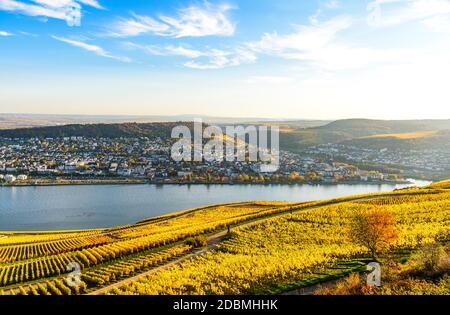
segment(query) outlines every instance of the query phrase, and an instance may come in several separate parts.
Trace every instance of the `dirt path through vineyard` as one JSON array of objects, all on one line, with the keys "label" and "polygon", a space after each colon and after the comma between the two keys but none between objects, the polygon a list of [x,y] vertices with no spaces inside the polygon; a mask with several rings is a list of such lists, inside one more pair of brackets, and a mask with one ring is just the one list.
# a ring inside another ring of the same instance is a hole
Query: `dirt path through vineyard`
[{"label": "dirt path through vineyard", "polygon": [[157,272],[168,269],[176,265],[204,254],[214,249],[227,235],[227,231],[223,231],[213,235],[208,238],[208,245],[207,247],[196,252],[180,258],[176,260],[135,276],[126,279],[115,283],[95,291],[88,294],[89,295],[103,295],[110,291],[114,288],[119,288],[125,286],[138,280],[145,277]]}]

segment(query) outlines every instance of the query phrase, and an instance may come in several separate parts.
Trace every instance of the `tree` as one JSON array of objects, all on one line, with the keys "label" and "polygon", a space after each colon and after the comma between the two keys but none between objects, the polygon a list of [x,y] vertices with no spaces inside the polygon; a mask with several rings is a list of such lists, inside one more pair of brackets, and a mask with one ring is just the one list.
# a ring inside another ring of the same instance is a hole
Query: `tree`
[{"label": "tree", "polygon": [[396,227],[395,217],[388,211],[377,209],[372,209],[374,210],[360,211],[355,215],[351,223],[350,236],[353,241],[365,247],[370,251],[372,258],[376,260],[378,253],[398,238],[398,233]]},{"label": "tree", "polygon": [[320,177],[317,173],[313,172],[309,172],[307,175],[309,180],[313,181],[317,181],[321,178]]},{"label": "tree", "polygon": [[292,171],[289,176],[289,180],[291,181],[295,181],[298,177],[298,173],[294,171]]}]

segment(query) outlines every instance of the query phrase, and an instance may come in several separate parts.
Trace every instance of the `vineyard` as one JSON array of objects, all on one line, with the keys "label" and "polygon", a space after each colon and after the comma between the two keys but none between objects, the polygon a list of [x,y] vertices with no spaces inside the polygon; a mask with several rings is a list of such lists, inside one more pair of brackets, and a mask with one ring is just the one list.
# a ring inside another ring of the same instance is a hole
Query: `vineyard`
[{"label": "vineyard", "polygon": [[[191,237],[203,234],[207,235],[223,229],[230,225],[235,225],[282,211],[296,204],[254,202],[248,203],[231,204],[195,209],[182,212],[178,214],[159,217],[132,225],[102,230],[71,232],[25,234],[4,233],[0,247],[0,286],[7,290],[12,285],[41,281],[46,284],[49,278],[57,278],[67,273],[67,266],[73,262],[79,264],[83,270],[95,269],[94,274],[98,275],[110,272],[114,273],[107,278],[114,279],[115,275],[111,266],[105,269],[103,265],[109,265],[126,260],[129,268],[136,271],[140,268],[131,267],[136,263],[146,266],[152,265],[151,259],[158,261],[180,254],[179,248],[174,255],[163,250],[168,246],[173,246]],[[129,257],[161,249],[159,256],[141,258],[138,262],[128,262]],[[95,281],[87,270],[85,276],[92,285]],[[187,251],[185,247],[182,251]]]},{"label": "vineyard", "polygon": [[395,214],[401,234],[397,242],[392,246],[391,251],[417,248],[424,244],[450,240],[450,192],[438,193],[440,194],[389,197],[381,202],[377,199],[350,203],[344,203],[307,210],[291,216],[270,219],[250,228],[237,229],[230,240],[223,243],[217,250],[196,260],[157,274],[112,292],[116,294],[248,294],[266,292],[276,286],[292,284],[323,272],[326,267],[332,266],[341,260],[349,260],[364,256],[364,249],[348,241],[346,232],[352,213],[359,210],[368,210],[381,204]]},{"label": "vineyard", "polygon": [[[450,242],[450,192],[444,184],[428,188],[399,190],[390,193],[355,196],[331,200],[302,203],[260,202],[233,203],[194,209],[146,220],[135,224],[108,229],[50,232],[0,232],[0,294],[43,295],[110,294],[248,294],[277,293],[321,281],[330,276],[341,276],[362,267],[368,256],[367,249],[349,240],[349,231],[353,214],[378,209],[389,211],[395,218],[399,236],[385,251],[389,253],[410,252],[429,244]],[[79,286],[71,286],[67,276],[72,271],[67,268],[73,262],[81,267],[81,281]],[[196,245],[195,241],[199,236],[209,240],[209,244]],[[169,267],[164,267],[171,262],[177,262]],[[202,254],[196,255],[203,248]]]}]

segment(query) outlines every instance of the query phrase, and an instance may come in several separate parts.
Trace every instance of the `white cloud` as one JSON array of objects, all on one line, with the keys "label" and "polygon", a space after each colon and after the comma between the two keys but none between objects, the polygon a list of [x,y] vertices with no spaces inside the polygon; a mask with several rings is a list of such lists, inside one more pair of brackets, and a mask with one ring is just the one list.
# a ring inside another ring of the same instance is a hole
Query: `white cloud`
[{"label": "white cloud", "polygon": [[349,29],[352,25],[352,19],[345,16],[336,17],[324,22],[319,22],[315,19],[310,19],[310,25],[297,26],[294,32],[289,34],[281,35],[277,33],[267,33],[262,36],[261,40],[246,44],[250,49],[258,53],[272,55],[287,59],[301,61],[311,67],[320,71],[331,71],[362,68],[370,65],[374,63],[389,62],[398,62],[408,60],[413,58],[413,54],[409,51],[390,49],[377,49],[350,44],[338,39],[337,36],[339,32]]},{"label": "white cloud", "polygon": [[320,23],[317,19],[310,19],[310,25],[297,25],[294,32],[286,34],[270,33],[265,33],[259,41],[251,42],[227,50],[217,49],[196,50],[182,46],[145,46],[134,44],[127,44],[132,48],[143,50],[148,54],[162,56],[180,56],[192,59],[184,63],[185,67],[197,69],[217,69],[255,62],[260,54],[276,56],[284,59],[300,61],[306,66],[319,71],[333,71],[362,68],[379,63],[406,62],[414,59],[414,52],[396,49],[377,49],[350,44],[339,40],[337,36],[339,32],[349,29],[353,23],[353,19],[346,16],[339,16]]},{"label": "white cloud", "polygon": [[0,36],[7,37],[8,36],[12,36],[12,34],[8,32],[4,31],[0,31]]},{"label": "white cloud", "polygon": [[331,0],[327,2],[326,2],[324,6],[328,9],[336,9],[340,7],[340,5],[339,1],[335,0]]},{"label": "white cloud", "polygon": [[227,14],[232,8],[228,5],[215,5],[205,2],[204,6],[191,6],[178,10],[178,15],[173,17],[165,15],[160,15],[156,18],[133,14],[133,17],[129,19],[123,19],[116,23],[110,35],[119,36],[136,36],[142,34],[149,34],[179,38],[184,37],[196,37],[216,35],[219,36],[230,36],[234,34],[235,28],[234,24],[229,19]]},{"label": "white cloud", "polygon": [[335,37],[337,33],[350,27],[353,21],[348,17],[337,17],[323,23],[315,23],[305,26],[306,25],[296,26],[296,32],[285,35],[280,35],[276,32],[272,33],[265,33],[259,41],[250,43],[247,46],[258,52],[285,54],[291,52],[312,51],[322,48],[331,42]]},{"label": "white cloud", "polygon": [[441,16],[437,16],[430,18],[422,20],[421,23],[432,30],[436,32],[450,33],[450,20],[448,16],[444,16],[440,15]]},{"label": "white cloud", "polygon": [[206,61],[200,60],[192,60],[185,63],[184,64],[185,67],[202,70],[221,69],[226,67],[237,66],[244,63],[251,63],[255,62],[257,58],[255,54],[247,50],[239,48],[233,51],[226,51],[215,49],[210,50],[203,55],[208,59]]},{"label": "white cloud", "polygon": [[113,55],[99,46],[88,44],[84,42],[66,38],[55,36],[51,37],[57,40],[71,45],[77,47],[81,48],[85,50],[96,54],[96,55],[124,62],[128,62],[132,61],[129,58],[125,57],[117,56]]},{"label": "white cloud", "polygon": [[251,63],[255,62],[257,58],[255,53],[247,49],[240,47],[229,51],[218,49],[209,49],[202,51],[185,47],[180,45],[176,46],[168,45],[169,46],[142,45],[128,42],[130,43],[125,43],[126,47],[133,49],[139,49],[151,55],[162,56],[179,56],[191,59],[183,64],[185,67],[202,70],[213,69],[221,69],[226,67],[235,66],[245,63]]},{"label": "white cloud", "polygon": [[32,33],[24,31],[19,31],[18,33],[22,34],[21,35],[34,37],[38,37],[39,35]]},{"label": "white cloud", "polygon": [[148,54],[152,55],[161,56],[181,56],[189,58],[197,58],[205,55],[203,52],[181,46],[182,45],[176,46],[169,45],[163,47],[155,45],[142,45],[130,42],[124,43],[127,48],[133,49],[137,49],[142,50]]},{"label": "white cloud", "polygon": [[183,47],[184,46],[168,46],[164,49],[170,54],[186,57],[191,58],[198,58],[205,55],[205,54],[197,50],[195,50]]},{"label": "white cloud", "polygon": [[170,30],[169,26],[163,23],[157,21],[151,17],[141,16],[134,14],[132,19],[122,19],[115,25],[114,30],[110,35],[119,36],[136,36],[145,33],[149,33],[157,35],[164,35]]},{"label": "white cloud", "polygon": [[31,16],[42,16],[47,18],[51,18],[65,20],[69,26],[79,26],[81,22],[81,12],[82,4],[101,9],[102,7],[97,0],[31,0],[34,4],[24,2],[15,0],[0,0],[0,10],[19,13]]},{"label": "white cloud", "polygon": [[78,0],[78,2],[85,4],[89,6],[94,7],[98,9],[104,9],[101,5],[97,0]]},{"label": "white cloud", "polygon": [[370,26],[380,27],[393,26],[413,21],[417,21],[441,15],[450,14],[450,0],[374,0],[368,4],[369,17],[368,21]]}]

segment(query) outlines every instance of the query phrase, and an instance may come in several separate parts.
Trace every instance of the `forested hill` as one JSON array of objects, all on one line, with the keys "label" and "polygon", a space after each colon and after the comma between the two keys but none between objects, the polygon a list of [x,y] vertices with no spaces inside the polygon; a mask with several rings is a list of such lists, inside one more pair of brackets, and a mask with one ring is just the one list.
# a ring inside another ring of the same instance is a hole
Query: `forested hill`
[{"label": "forested hill", "polygon": [[0,130],[0,137],[7,138],[32,138],[36,137],[41,138],[56,138],[77,136],[82,137],[94,137],[115,138],[126,137],[124,138],[141,137],[153,137],[170,138],[173,127],[180,125],[188,126],[191,130],[193,124],[192,122],[163,122],[159,123],[131,123],[109,124],[75,124],[59,126],[28,128]]}]

